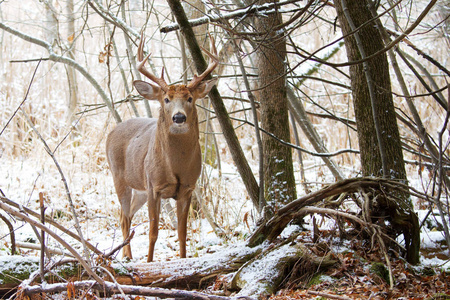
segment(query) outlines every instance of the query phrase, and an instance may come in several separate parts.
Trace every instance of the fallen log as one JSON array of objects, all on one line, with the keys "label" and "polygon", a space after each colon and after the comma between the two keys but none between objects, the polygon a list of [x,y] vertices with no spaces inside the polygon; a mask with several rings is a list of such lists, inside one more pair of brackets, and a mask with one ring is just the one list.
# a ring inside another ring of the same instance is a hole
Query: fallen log
[{"label": "fallen log", "polygon": [[282,282],[286,281],[287,274],[292,273],[292,270],[302,268],[306,272],[312,275],[336,264],[337,260],[332,257],[331,252],[322,257],[314,254],[302,243],[295,241],[296,233],[294,235],[282,242],[267,248],[259,255],[255,257],[242,266],[235,274],[232,279],[229,288],[232,290],[239,290],[238,296],[241,295],[251,296],[259,298],[268,298],[279,289]]},{"label": "fallen log", "polygon": [[[256,297],[262,294],[268,295],[276,291],[282,281],[286,272],[301,261],[311,266],[315,270],[328,267],[336,263],[330,256],[319,257],[311,252],[301,243],[288,239],[280,243],[251,248],[247,247],[242,244],[212,254],[208,254],[200,258],[188,258],[162,262],[140,263],[122,263],[118,262],[100,267],[93,267],[105,281],[113,282],[121,286],[128,287],[123,289],[125,294],[157,296],[155,290],[140,289],[139,286],[149,286],[163,288],[192,290],[197,289],[203,289],[212,285],[219,276],[235,273],[234,277],[229,277],[224,284],[226,290],[242,291],[239,296],[251,295]],[[0,274],[8,273],[10,278],[19,278],[2,285],[1,289],[5,292],[18,287],[26,295],[30,293],[63,291],[65,286],[57,283],[61,278],[79,285],[79,288],[86,288],[85,284],[78,282],[86,282],[87,277],[82,275],[82,267],[78,264],[59,266],[51,272],[58,276],[46,276],[47,284],[42,287],[34,287],[27,278],[40,267],[37,258],[9,257],[0,258],[0,262],[10,261],[6,264],[0,264]],[[177,295],[168,293],[166,297],[174,297]],[[101,274],[101,269],[109,270]],[[265,274],[271,274],[271,278],[267,278]]]},{"label": "fallen log", "polygon": [[[144,263],[138,263],[134,262],[124,263],[117,262],[107,265],[100,266],[108,270],[109,274],[104,274],[103,279],[125,285],[151,285],[155,287],[173,288],[194,289],[200,288],[205,286],[212,281],[219,275],[226,274],[237,271],[241,266],[263,250],[260,248],[251,248],[240,245],[233,248],[211,254],[206,255],[200,258],[193,258],[179,259],[171,261]],[[39,269],[39,261],[37,257],[5,256],[0,258],[0,292],[6,292],[19,286],[22,282]],[[56,267],[52,272],[58,276],[45,276],[48,283],[56,283],[62,279],[71,281],[87,279],[86,275],[83,277],[82,267],[77,262]],[[113,274],[114,279],[108,275]]]},{"label": "fallen log", "polygon": [[[237,298],[212,295],[195,291],[175,290],[171,290],[159,288],[135,286],[121,285],[110,282],[106,282],[102,285],[94,281],[80,281],[76,282],[62,283],[28,286],[21,288],[17,295],[19,299],[23,296],[29,296],[40,293],[58,293],[65,292],[69,290],[96,290],[108,296],[120,294],[157,297],[162,299],[171,298],[179,298],[189,300],[224,300],[237,299]],[[239,299],[247,299],[251,300],[253,298],[247,297],[239,297]]]},{"label": "fallen log", "polygon": [[262,248],[251,248],[243,246],[235,246],[235,249],[226,249],[217,253],[209,254],[199,258],[190,258],[161,262],[116,264],[113,265],[116,274],[115,279],[119,284],[147,285],[151,285],[156,287],[173,288],[196,289],[206,286],[210,282],[215,280],[217,276],[235,272],[245,263],[261,252]]}]

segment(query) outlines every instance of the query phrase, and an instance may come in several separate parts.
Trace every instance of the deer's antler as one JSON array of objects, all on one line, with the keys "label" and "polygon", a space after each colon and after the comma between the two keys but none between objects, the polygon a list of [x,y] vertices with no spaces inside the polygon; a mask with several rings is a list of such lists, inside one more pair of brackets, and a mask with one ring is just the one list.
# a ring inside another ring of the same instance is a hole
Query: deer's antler
[{"label": "deer's antler", "polygon": [[151,54],[148,54],[144,59],[143,56],[143,48],[145,41],[144,35],[142,31],[138,49],[137,56],[139,63],[138,68],[137,68],[139,72],[160,86],[163,91],[166,92],[168,91],[168,85],[164,79],[164,69],[163,67],[161,77],[157,77],[146,69],[145,67],[145,63],[146,63]]},{"label": "deer's antler", "polygon": [[217,54],[217,50],[215,46],[214,38],[210,35],[209,34],[211,44],[212,52],[214,53],[211,53],[207,50],[202,47],[201,48],[210,58],[210,62],[206,70],[200,75],[195,75],[188,85],[187,84],[188,89],[193,89],[209,75],[217,66],[219,62],[219,60]]}]

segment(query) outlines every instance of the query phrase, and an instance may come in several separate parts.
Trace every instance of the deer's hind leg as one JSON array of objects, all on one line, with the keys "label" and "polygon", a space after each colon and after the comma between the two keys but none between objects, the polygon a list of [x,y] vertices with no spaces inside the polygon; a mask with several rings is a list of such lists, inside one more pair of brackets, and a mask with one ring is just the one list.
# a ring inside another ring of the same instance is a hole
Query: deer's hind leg
[{"label": "deer's hind leg", "polygon": [[[131,222],[136,212],[146,203],[147,199],[147,193],[138,191],[133,189],[127,186],[122,194],[122,198],[120,198],[121,208],[120,220],[123,238],[124,240],[130,235]],[[132,260],[132,255],[130,243],[129,243],[123,247],[123,257],[127,257]]]},{"label": "deer's hind leg", "polygon": [[[132,216],[131,211],[132,189],[125,185],[115,184],[117,196],[121,205],[120,216],[120,222],[122,233],[124,241],[128,236],[130,231]],[[128,244],[123,247],[123,258],[127,257],[127,258],[131,259],[132,257],[131,248],[129,244]]]}]

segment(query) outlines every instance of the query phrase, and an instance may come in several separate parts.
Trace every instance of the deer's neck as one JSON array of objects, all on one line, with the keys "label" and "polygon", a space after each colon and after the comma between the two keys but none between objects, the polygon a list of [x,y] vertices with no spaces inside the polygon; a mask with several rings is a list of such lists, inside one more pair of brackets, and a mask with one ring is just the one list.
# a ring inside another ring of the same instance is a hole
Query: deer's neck
[{"label": "deer's neck", "polygon": [[159,146],[162,150],[162,154],[166,156],[169,159],[178,164],[184,161],[188,160],[192,157],[196,156],[200,150],[199,143],[199,132],[198,125],[192,125],[188,132],[181,134],[172,134],[167,130],[157,130],[155,141],[155,146]]}]

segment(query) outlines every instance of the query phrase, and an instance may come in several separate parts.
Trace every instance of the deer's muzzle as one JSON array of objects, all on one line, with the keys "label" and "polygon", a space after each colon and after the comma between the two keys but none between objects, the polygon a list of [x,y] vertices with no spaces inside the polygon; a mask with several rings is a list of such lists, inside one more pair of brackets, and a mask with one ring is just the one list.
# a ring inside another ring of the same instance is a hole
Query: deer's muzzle
[{"label": "deer's muzzle", "polygon": [[184,114],[180,113],[176,113],[173,117],[173,119],[172,117],[174,123],[176,123],[180,124],[186,122],[186,116]]}]

